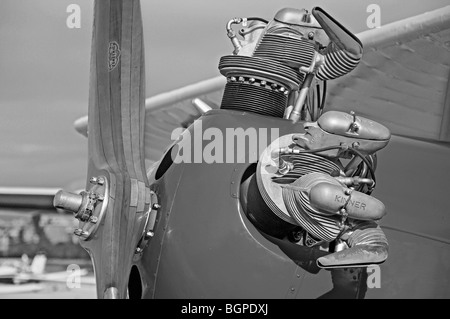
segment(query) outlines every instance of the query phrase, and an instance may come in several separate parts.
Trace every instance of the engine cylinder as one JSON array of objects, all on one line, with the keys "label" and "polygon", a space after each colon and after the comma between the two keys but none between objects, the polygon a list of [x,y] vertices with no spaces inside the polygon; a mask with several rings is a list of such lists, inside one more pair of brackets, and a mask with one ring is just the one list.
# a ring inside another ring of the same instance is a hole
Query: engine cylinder
[{"label": "engine cylinder", "polygon": [[[266,27],[259,38],[253,39],[254,51],[240,50],[236,53],[246,53],[241,55],[232,55],[221,57],[219,65],[219,70],[228,80],[221,105],[221,109],[227,109],[252,112],[258,114],[283,118],[290,96],[294,91],[298,91],[305,79],[305,74],[300,71],[301,67],[310,68],[315,58],[315,44],[288,23],[272,20]],[[301,20],[305,12],[288,9],[285,13],[295,20]]]},{"label": "engine cylinder", "polygon": [[253,55],[255,57],[265,58],[278,61],[297,69],[301,67],[309,67],[313,61],[315,53],[314,44],[310,41],[296,37],[293,37],[281,34],[266,34],[257,47]]},{"label": "engine cylinder", "polygon": [[250,85],[246,83],[229,82],[226,86],[222,101],[222,108],[227,109],[252,112],[258,114],[282,118],[287,104],[287,96],[281,92],[275,92],[263,86]]}]

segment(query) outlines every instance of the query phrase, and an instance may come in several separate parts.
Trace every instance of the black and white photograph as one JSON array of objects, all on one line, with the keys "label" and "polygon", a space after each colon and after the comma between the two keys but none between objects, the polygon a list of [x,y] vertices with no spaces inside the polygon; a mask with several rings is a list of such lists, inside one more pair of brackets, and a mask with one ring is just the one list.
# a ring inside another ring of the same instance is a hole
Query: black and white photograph
[{"label": "black and white photograph", "polygon": [[224,0],[0,0],[0,299],[167,299],[176,301],[160,307],[170,315],[220,317],[234,315],[249,317],[276,315],[287,299],[450,299],[450,291],[450,79],[450,3],[446,0],[303,0]]}]

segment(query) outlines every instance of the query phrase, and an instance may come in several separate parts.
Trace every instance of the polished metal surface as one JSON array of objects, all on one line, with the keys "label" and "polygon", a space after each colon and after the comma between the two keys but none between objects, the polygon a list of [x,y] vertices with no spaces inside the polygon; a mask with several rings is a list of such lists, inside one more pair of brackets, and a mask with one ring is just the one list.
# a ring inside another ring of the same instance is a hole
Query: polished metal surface
[{"label": "polished metal surface", "polygon": [[318,120],[317,123],[320,128],[329,133],[339,135],[369,140],[378,140],[385,141],[390,139],[391,134],[388,128],[377,122],[358,115],[356,113],[350,114],[337,111],[328,111],[321,116]]},{"label": "polished metal surface", "polygon": [[330,111],[325,113],[315,122],[308,122],[304,123],[305,133],[295,135],[292,140],[301,147],[310,150],[334,147],[334,148],[325,150],[319,154],[324,155],[322,156],[351,158],[351,155],[346,153],[349,148],[355,149],[363,154],[368,155],[373,154],[382,149],[388,144],[391,135],[389,130],[384,126],[374,121],[338,111]]},{"label": "polished metal surface", "polygon": [[63,209],[68,211],[74,213],[78,212],[83,202],[83,196],[78,194],[75,194],[61,190],[60,190],[55,195],[53,203],[55,208]]},{"label": "polished metal surface", "polygon": [[109,202],[110,202],[109,183],[105,176],[94,177],[95,182],[88,191],[81,193],[84,199],[85,206],[80,207],[79,211],[75,215],[76,218],[80,220],[79,228],[86,234],[80,238],[83,240],[91,240],[102,222],[106,213]]},{"label": "polished metal surface", "polygon": [[[346,190],[351,190],[346,187],[326,182],[313,185],[308,192],[310,201],[313,207],[324,213],[335,214],[339,214],[340,209],[345,208],[347,216],[360,220],[378,220],[386,215],[386,209],[384,204],[380,201],[373,197],[357,191],[346,192]],[[302,183],[300,179],[298,183]]]},{"label": "polished metal surface", "polygon": [[275,14],[274,19],[280,22],[288,24],[292,24],[302,26],[307,26],[313,28],[321,28],[320,24],[317,21],[314,16],[311,15],[308,11],[304,9],[285,8],[280,10]]}]

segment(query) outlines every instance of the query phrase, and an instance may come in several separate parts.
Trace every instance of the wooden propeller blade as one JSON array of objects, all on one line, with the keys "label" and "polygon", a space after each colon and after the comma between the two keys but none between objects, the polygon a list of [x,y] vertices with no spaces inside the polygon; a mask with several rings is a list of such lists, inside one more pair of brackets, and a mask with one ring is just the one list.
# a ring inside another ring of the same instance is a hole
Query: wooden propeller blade
[{"label": "wooden propeller blade", "polygon": [[89,103],[88,144],[89,150],[88,179],[95,178],[87,182],[87,191],[97,182],[96,178],[104,178],[105,195],[104,204],[106,208],[94,233],[81,240],[82,245],[90,254],[94,265],[98,298],[125,298],[127,294],[127,284],[137,244],[144,228],[145,220],[144,216],[150,206],[150,193],[144,162],[145,75],[143,35],[140,0],[95,0],[91,62]]}]

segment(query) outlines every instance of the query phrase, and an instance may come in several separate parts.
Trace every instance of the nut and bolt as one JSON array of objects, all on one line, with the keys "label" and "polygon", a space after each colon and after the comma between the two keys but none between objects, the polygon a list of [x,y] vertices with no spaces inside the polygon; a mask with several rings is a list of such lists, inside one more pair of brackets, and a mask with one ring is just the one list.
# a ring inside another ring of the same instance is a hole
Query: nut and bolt
[{"label": "nut and bolt", "polygon": [[79,228],[77,229],[75,229],[74,234],[77,236],[81,236],[86,237],[90,234],[88,232],[83,230],[84,229]]},{"label": "nut and bolt", "polygon": [[90,183],[93,184],[103,185],[105,181],[104,180],[103,178],[99,177],[91,177],[90,179]]}]

